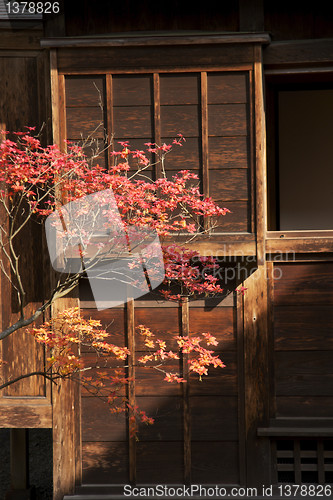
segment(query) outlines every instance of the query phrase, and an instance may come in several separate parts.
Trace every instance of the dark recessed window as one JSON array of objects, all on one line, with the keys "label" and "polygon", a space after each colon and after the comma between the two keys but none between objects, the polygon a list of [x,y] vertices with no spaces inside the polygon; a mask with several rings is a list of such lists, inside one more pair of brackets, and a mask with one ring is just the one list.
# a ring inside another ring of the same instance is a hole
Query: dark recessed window
[{"label": "dark recessed window", "polygon": [[268,202],[269,210],[268,229],[286,231],[291,230],[333,230],[333,88],[308,88],[289,86],[275,86],[268,100],[267,130],[268,134],[268,189],[269,197]]}]

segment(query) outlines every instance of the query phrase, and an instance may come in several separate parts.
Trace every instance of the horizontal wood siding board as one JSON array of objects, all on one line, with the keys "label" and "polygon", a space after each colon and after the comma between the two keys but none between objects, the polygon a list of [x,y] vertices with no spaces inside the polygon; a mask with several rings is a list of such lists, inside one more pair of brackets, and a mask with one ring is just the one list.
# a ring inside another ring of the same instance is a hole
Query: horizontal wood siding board
[{"label": "horizontal wood siding board", "polygon": [[160,105],[181,105],[198,104],[200,99],[199,95],[200,91],[199,84],[200,86],[199,74],[178,74],[160,75]]},{"label": "horizontal wood siding board", "polygon": [[[228,208],[231,213],[227,213],[225,216],[221,216],[217,218],[213,218],[214,225],[216,221],[217,227],[213,231],[214,234],[219,234],[221,235],[225,232],[234,232],[236,237],[237,232],[250,232],[251,227],[250,226],[250,201],[226,201],[224,204],[224,200],[217,203],[219,206]],[[239,248],[240,253],[243,251]],[[246,255],[246,249],[244,254],[242,255]]]},{"label": "horizontal wood siding board", "polygon": [[127,442],[84,442],[82,445],[82,484],[112,484],[127,483],[129,478],[128,473],[128,446]]},{"label": "horizontal wood siding board", "polygon": [[202,332],[209,332],[211,335],[215,336],[219,344],[216,348],[220,351],[232,351],[236,349],[236,339],[234,325],[235,320],[234,315],[234,308],[230,307],[222,308],[214,308],[210,310],[198,309],[190,307],[189,316],[189,328],[191,333],[195,334],[199,334]]},{"label": "horizontal wood siding board", "polygon": [[113,93],[113,105],[117,107],[120,106],[150,106],[152,103],[152,75],[115,75],[112,77]]},{"label": "horizontal wood siding board", "polygon": [[[165,166],[166,170],[172,170],[176,172],[184,169],[193,170],[199,170],[201,165],[201,148],[200,141],[199,137],[189,137],[185,137],[186,141],[182,146],[173,145],[172,150],[165,158]],[[174,130],[174,135],[167,137],[161,137],[161,143],[171,144],[176,137],[177,132],[178,131]],[[198,175],[198,171],[194,173]]]},{"label": "horizontal wood siding board", "polygon": [[296,417],[303,418],[324,418],[333,414],[333,401],[331,397],[323,396],[278,396],[276,399],[276,415],[278,418],[287,417],[292,418]]},{"label": "horizontal wood siding board", "polygon": [[225,368],[210,368],[208,372],[208,376],[204,376],[201,380],[197,374],[191,374],[189,384],[189,390],[190,396],[236,396],[238,392],[237,377],[237,357],[236,352],[225,351],[215,351],[214,356],[218,355],[225,365]]},{"label": "horizontal wood siding board", "polygon": [[304,304],[319,305],[333,305],[333,262],[325,263],[296,263],[276,264],[275,267],[281,270],[279,279],[274,279],[274,302],[275,306],[280,305],[300,305]]},{"label": "horizontal wood siding board", "polygon": [[14,404],[5,404],[7,405],[0,404],[0,428],[52,428],[52,406],[49,404],[44,404],[32,405],[29,401],[22,398],[19,403],[17,399]]},{"label": "horizontal wood siding board", "polygon": [[208,104],[247,103],[247,73],[208,73],[208,78],[207,82],[208,86]]},{"label": "horizontal wood siding board", "polygon": [[96,106],[97,107],[74,107],[66,109],[67,127],[67,138],[73,140],[86,139],[91,136],[94,138],[104,139],[104,122],[103,113],[100,107]]},{"label": "horizontal wood siding board", "polygon": [[127,433],[126,429],[127,425],[126,421],[126,417],[124,413],[114,414],[111,413],[109,405],[106,400],[102,400],[94,397],[82,397],[81,403],[82,407],[81,426],[82,424],[82,441],[118,441],[126,441]]},{"label": "horizontal wood siding board", "polygon": [[153,46],[151,47],[112,47],[58,48],[58,68],[60,73],[64,73],[78,71],[82,73],[91,71],[98,72],[104,72],[112,70],[120,70],[134,68],[142,68],[142,70],[164,71],[169,68],[173,69],[176,65],[180,68],[193,68],[193,61],[198,67],[205,66],[216,68],[228,64],[236,66],[253,61],[253,47],[232,45],[221,48],[215,45],[207,46],[192,45],[185,47],[179,47],[175,53],[174,48]]},{"label": "horizontal wood siding board", "polygon": [[245,104],[210,104],[208,107],[208,136],[243,136],[248,134],[247,115],[247,109]]},{"label": "horizontal wood siding board", "polygon": [[161,115],[161,136],[176,136],[176,134],[180,133],[187,137],[199,137],[199,107],[195,105],[189,105],[167,106],[161,105],[160,109]]},{"label": "horizontal wood siding board", "polygon": [[249,155],[248,138],[241,136],[239,137],[209,137],[208,142],[209,146],[208,150],[209,168],[210,170],[214,169],[239,168],[249,168]]},{"label": "horizontal wood siding board", "polygon": [[191,445],[192,453],[192,481],[196,484],[239,484],[239,461],[238,442],[230,440],[221,442],[217,441],[210,443],[192,441]]},{"label": "horizontal wood siding board", "polygon": [[333,43],[332,39],[324,39],[322,40],[303,40],[279,42],[272,42],[269,46],[264,49],[263,53],[264,63],[265,67],[280,65],[284,66],[288,65],[316,63],[332,62],[333,58]]},{"label": "horizontal wood siding board", "polygon": [[221,169],[217,170],[210,171],[209,187],[210,185],[210,196],[217,202],[221,200],[224,204],[230,201],[247,201],[249,198],[249,178],[248,180],[249,175],[247,169]]},{"label": "horizontal wood siding board", "polygon": [[104,103],[105,93],[105,76],[94,75],[92,76],[67,76],[65,79],[66,105],[68,107],[86,107],[90,106],[95,107],[99,104],[100,97]]},{"label": "horizontal wood siding board", "polygon": [[143,484],[183,484],[183,442],[143,442],[139,441],[137,444],[137,482]]},{"label": "horizontal wood siding board", "polygon": [[140,410],[144,410],[150,417],[154,418],[154,425],[147,425],[140,422],[138,427],[139,433],[138,435],[140,442],[147,441],[159,441],[163,442],[172,441],[178,441],[182,442],[183,433],[182,420],[183,402],[181,397],[159,396],[141,396],[136,398],[136,403]]},{"label": "horizontal wood siding board", "polygon": [[153,136],[152,123],[152,110],[150,106],[137,106],[125,107],[117,106],[113,107],[114,119],[114,135],[115,139],[124,138],[136,138],[149,139]]},{"label": "horizontal wood siding board", "polygon": [[276,396],[331,396],[333,392],[333,372],[332,367],[333,351],[316,351],[316,353],[309,351],[301,352],[303,351],[296,352],[279,352],[275,353],[275,360]]},{"label": "horizontal wood siding board", "polygon": [[[143,366],[142,364],[138,363],[136,367],[136,396],[140,397],[143,396],[164,396],[173,397],[182,395],[182,384],[173,383],[169,383],[164,380],[165,376],[163,372],[159,371],[161,369],[166,371],[164,372],[180,373],[180,362],[176,360],[165,362],[162,366],[158,366],[158,370],[150,366]],[[156,362],[152,364],[156,366]]]},{"label": "horizontal wood siding board", "polygon": [[332,334],[333,322],[333,311],[332,306],[313,306],[309,307],[300,305],[295,305],[291,306],[280,306],[274,308],[274,347],[276,351],[288,351],[308,350],[313,351],[320,350],[333,349],[333,338]]},{"label": "horizontal wood siding board", "polygon": [[[165,308],[159,307],[150,309],[142,308],[136,308],[135,313],[135,326],[142,324],[150,328],[152,332],[157,336],[155,337],[162,340],[166,340],[171,350],[177,346],[176,342],[173,337],[179,335],[178,320],[178,307],[177,307]],[[137,351],[146,351],[146,348],[144,344],[143,337],[137,334],[136,341],[136,347]]]},{"label": "horizontal wood siding board", "polygon": [[212,397],[206,396],[191,396],[190,400],[191,422],[191,436],[193,441],[225,441],[238,439],[238,425],[237,420],[238,416],[237,397],[225,396],[216,396]]},{"label": "horizontal wood siding board", "polygon": [[[102,328],[107,330],[110,334],[109,341],[113,344],[120,346],[125,346],[124,309],[120,309],[112,308],[106,309],[99,311],[97,309],[87,308],[81,310],[81,315],[87,319],[91,318],[95,320],[99,320],[101,322]],[[82,345],[81,352],[90,352],[92,351]]]}]

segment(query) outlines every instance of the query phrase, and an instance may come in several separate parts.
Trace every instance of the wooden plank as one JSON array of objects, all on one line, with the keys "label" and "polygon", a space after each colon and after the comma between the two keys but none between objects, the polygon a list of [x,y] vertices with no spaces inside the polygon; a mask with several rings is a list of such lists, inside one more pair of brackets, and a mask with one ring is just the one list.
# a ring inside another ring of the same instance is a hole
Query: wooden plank
[{"label": "wooden plank", "polygon": [[309,236],[302,238],[291,238],[269,239],[266,240],[265,245],[266,252],[271,254],[278,253],[276,254],[288,252],[300,253],[312,253],[319,252],[321,253],[328,252],[332,253],[333,243],[332,238],[313,237]]},{"label": "wooden plank", "polygon": [[190,33],[185,35],[169,35],[126,37],[125,38],[118,34],[113,37],[104,38],[100,37],[95,38],[91,37],[75,37],[74,39],[62,38],[61,37],[54,39],[50,38],[41,40],[41,46],[50,48],[59,47],[85,47],[87,48],[96,47],[129,46],[164,46],[168,45],[175,46],[188,45],[193,46],[197,45],[232,44],[253,44],[261,43],[265,44],[270,42],[270,38],[268,34],[264,33],[260,34],[242,33],[229,35],[224,33],[208,34],[199,35]]},{"label": "wooden plank", "polygon": [[52,408],[51,404],[44,401],[44,404],[31,404],[29,400],[23,398],[18,401],[17,399],[10,404],[0,404],[0,427],[7,428],[52,428]]},{"label": "wooden plank", "polygon": [[289,65],[301,64],[322,63],[326,62],[331,63],[333,59],[333,43],[332,39],[320,39],[316,40],[301,40],[277,42],[273,42],[264,50],[264,63],[265,67],[279,66],[283,65],[285,67]]},{"label": "wooden plank", "polygon": [[183,442],[143,442],[139,441],[137,445],[137,461],[138,465],[137,472],[137,480],[139,484],[183,484],[184,480],[183,469]]},{"label": "wooden plank", "polygon": [[192,73],[188,74],[179,73],[181,74],[160,74],[161,96],[161,105],[180,105],[199,104],[200,100],[200,79],[199,74]]},{"label": "wooden plank", "polygon": [[[143,366],[137,363],[136,370],[137,377],[136,380],[136,395],[138,396],[169,396],[167,397],[181,396],[182,392],[182,384],[173,383],[169,383],[164,380],[165,375],[160,371],[152,367],[147,366]],[[180,373],[180,360],[174,360],[163,363],[163,365],[157,367],[168,373]],[[142,355],[141,351],[138,355]]]},{"label": "wooden plank", "polygon": [[36,53],[40,51],[40,41],[44,34],[43,26],[42,22],[37,21],[36,26],[33,30],[28,28],[20,29],[15,29],[3,27],[2,26],[1,33],[0,50],[8,50],[9,48],[13,51],[27,51]]},{"label": "wooden plank", "polygon": [[164,137],[174,137],[179,133],[183,134],[185,137],[198,137],[199,135],[200,111],[198,105],[189,105],[167,106],[161,105],[161,135]]},{"label": "wooden plank", "polygon": [[[112,105],[113,101],[113,79],[111,74],[107,74],[105,78],[105,105],[106,107],[104,115],[105,115],[106,127],[106,131],[107,145],[109,146],[111,151],[115,149],[114,139],[113,136],[114,124],[113,109]],[[115,161],[115,157],[109,154],[109,149],[106,153],[107,159],[107,165],[109,169],[114,165]]]},{"label": "wooden plank", "polygon": [[[216,170],[210,171],[209,180],[209,187],[210,195],[216,202],[223,201],[227,206],[228,201],[247,201],[249,198],[249,174],[247,169],[220,169]],[[229,218],[227,214],[226,219]]]},{"label": "wooden plank", "polygon": [[302,351],[294,352],[283,351],[275,353],[275,374],[276,396],[299,396],[303,395],[326,396],[330,396],[333,391],[333,374],[331,369],[333,358],[333,351],[316,351],[315,357],[312,351]]},{"label": "wooden plank", "polygon": [[126,442],[84,442],[82,445],[82,482],[85,484],[111,484],[128,483],[129,479],[128,468],[128,447]]},{"label": "wooden plank", "polygon": [[89,106],[96,107],[100,101],[104,102],[105,90],[105,77],[101,75],[94,75],[90,76],[66,76],[65,80],[66,96],[66,107],[87,107]]},{"label": "wooden plank", "polygon": [[225,368],[213,368],[209,369],[209,375],[200,380],[198,374],[192,374],[189,383],[190,396],[237,396],[238,391],[237,353],[233,352],[215,351],[213,355],[218,355],[225,365]]},{"label": "wooden plank", "polygon": [[[54,500],[62,500],[64,494],[69,494],[74,493],[75,484],[80,480],[80,469],[76,461],[81,455],[81,448],[80,431],[77,427],[79,423],[80,410],[79,384],[69,379],[66,379],[57,381],[57,386],[52,388],[53,418],[53,496]],[[71,307],[76,307],[78,302],[76,298],[67,297],[57,300],[52,306],[52,315],[55,316],[62,310]],[[65,447],[66,453],[63,452]]]},{"label": "wooden plank", "polygon": [[[202,172],[202,192],[205,197],[209,197],[210,193],[210,182],[208,156],[208,117],[207,94],[208,91],[207,86],[207,72],[201,72],[201,83],[200,87],[201,89],[201,138]],[[203,221],[206,228],[207,228],[209,223],[207,219]]]},{"label": "wooden plank", "polygon": [[236,334],[234,326],[235,317],[234,316],[234,308],[232,307],[205,309],[194,308],[190,307],[189,316],[189,326],[191,333],[196,334],[204,332],[208,332],[212,335],[215,336],[219,344],[216,349],[223,352],[236,350]]},{"label": "wooden plank", "polygon": [[124,413],[116,414],[111,414],[110,407],[105,398],[104,400],[94,397],[82,397],[82,424],[82,441],[97,442],[111,441],[115,442],[122,441],[126,441],[127,437],[127,428],[126,416]]},{"label": "wooden plank", "polygon": [[94,107],[72,107],[66,109],[67,127],[67,137],[71,140],[86,140],[89,138],[100,139],[104,139],[104,123],[102,110],[98,106]]},{"label": "wooden plank", "polygon": [[215,441],[238,441],[238,413],[237,396],[191,396],[190,400],[191,418],[192,440],[197,442],[200,441],[208,442]]},{"label": "wooden plank", "polygon": [[[247,459],[247,484],[253,486],[269,482],[269,472],[266,466],[270,453],[268,440],[257,441],[257,427],[267,425],[269,416],[269,405],[270,397],[269,393],[268,356],[267,306],[267,283],[265,266],[259,266],[257,270],[243,283],[247,290],[243,298],[244,302],[244,368],[245,390],[245,424]],[[258,470],[263,471],[259,476]]]},{"label": "wooden plank", "polygon": [[209,145],[208,149],[209,167],[210,169],[243,168],[249,168],[249,155],[248,138],[240,136],[238,137],[209,137]]},{"label": "wooden plank", "polygon": [[57,51],[54,49],[50,51],[50,70],[51,92],[51,97],[52,119],[52,128],[53,140],[54,144],[60,145],[61,140],[60,135],[60,127],[59,104],[59,92],[58,69],[58,64]]},{"label": "wooden plank", "polygon": [[255,158],[255,182],[256,216],[257,248],[258,264],[263,266],[265,259],[265,234],[267,221],[266,206],[267,193],[266,192],[266,147],[265,110],[263,90],[262,51],[260,47],[256,47],[255,52],[254,75],[254,118],[255,134],[254,138]]},{"label": "wooden plank", "polygon": [[[240,484],[240,479],[238,465],[239,456],[238,455],[238,443],[235,441],[224,441],[222,442],[217,441],[213,442],[192,442],[192,477],[195,484],[208,484],[212,485],[227,484]],[[220,452],[223,448],[223,453]]]},{"label": "wooden plank", "polygon": [[302,418],[329,418],[333,413],[333,405],[331,397],[323,396],[280,396],[276,398],[276,403],[277,411],[276,416],[279,418]]},{"label": "wooden plank", "polygon": [[245,136],[248,134],[247,113],[247,108],[245,104],[208,104],[208,130],[209,136]]},{"label": "wooden plank", "polygon": [[[181,358],[182,370],[182,376],[186,381],[183,385],[183,428],[184,450],[184,480],[185,484],[191,484],[191,440],[193,435],[192,422],[191,404],[189,396],[189,354],[183,353]],[[183,299],[180,305],[179,312],[180,334],[184,337],[190,337],[189,312],[189,304],[188,299]]]},{"label": "wooden plank", "polygon": [[150,139],[153,133],[152,126],[152,109],[148,106],[133,106],[129,107],[113,107],[114,119],[114,135],[115,139],[124,138],[137,138]]},{"label": "wooden plank", "polygon": [[281,279],[277,279],[277,273],[275,274],[276,278],[274,284],[274,302],[275,306],[286,305],[331,305],[333,302],[333,262],[319,263],[287,263],[276,265],[276,268],[281,270],[279,274]]},{"label": "wooden plank", "polygon": [[[250,234],[251,227],[250,212],[250,201],[226,201],[225,204],[222,199],[218,204],[222,207],[226,207],[231,212],[226,214],[226,216],[214,217],[213,222],[217,224],[216,228],[211,231],[214,233],[212,244],[214,246],[214,239],[218,237],[218,233],[223,238],[223,233],[234,233],[234,238],[236,238],[237,233],[246,233]],[[251,251],[246,248],[241,249],[240,243],[235,245],[235,252],[240,254],[243,250],[243,255],[252,255],[247,252]],[[227,253],[232,252],[231,248],[229,252],[226,248]]]},{"label": "wooden plank", "polygon": [[210,72],[208,75],[208,89],[207,98],[208,104],[221,104],[242,103],[246,103],[248,100],[248,78],[247,73],[243,72],[231,73],[220,73]]},{"label": "wooden plank", "polygon": [[162,396],[158,395],[156,396],[144,396],[137,397],[137,402],[139,410],[144,410],[146,414],[154,419],[154,425],[147,425],[143,423],[138,423],[138,430],[139,428],[138,438],[140,442],[148,442],[146,441],[159,442],[176,441],[183,442],[183,433],[186,439],[186,431],[183,427],[183,414],[185,405],[182,397]]},{"label": "wooden plank", "polygon": [[153,84],[152,79],[152,75],[113,75],[113,105],[117,107],[120,106],[150,106],[152,103],[152,88]]},{"label": "wooden plank", "polygon": [[292,305],[290,306],[286,305],[274,308],[274,345],[276,351],[290,351],[307,350],[312,351],[333,349],[333,340],[332,336],[333,320],[333,312],[331,306],[311,306],[310,308],[306,306]]},{"label": "wooden plank", "polygon": [[[201,141],[199,137],[186,137],[186,142],[182,142],[182,146],[173,145],[171,153],[166,156],[165,161],[165,167],[167,171],[172,170],[174,174],[179,171],[184,169],[195,170],[195,174],[199,175],[198,171],[201,166],[201,147],[200,143]],[[168,137],[163,137],[160,139],[160,143],[172,144],[172,143],[176,136],[176,133],[172,136]]]},{"label": "wooden plank", "polygon": [[[161,136],[161,123],[160,100],[160,77],[158,73],[154,73],[153,78],[153,90],[154,112],[154,142],[159,145],[163,144],[162,143]],[[157,155],[155,155],[155,165],[154,169],[155,179],[162,177],[162,169],[167,167],[163,165],[158,161]]]},{"label": "wooden plank", "polygon": [[135,317],[134,300],[130,299],[126,305],[126,332],[127,344],[130,354],[128,357],[128,377],[129,381],[128,388],[128,402],[131,407],[127,413],[129,420],[128,426],[129,438],[129,478],[132,483],[136,483],[136,439],[135,435],[136,429],[136,425],[132,420],[133,416],[135,418],[134,408],[136,405],[135,362],[135,350],[136,346],[135,339]]},{"label": "wooden plank", "polygon": [[238,461],[239,465],[239,484],[245,484],[246,478],[246,445],[245,422],[245,399],[244,356],[244,321],[243,298],[243,294],[237,294],[235,299],[236,315],[236,320],[237,350],[236,354],[237,360],[237,393],[238,419],[238,443],[239,457]]}]

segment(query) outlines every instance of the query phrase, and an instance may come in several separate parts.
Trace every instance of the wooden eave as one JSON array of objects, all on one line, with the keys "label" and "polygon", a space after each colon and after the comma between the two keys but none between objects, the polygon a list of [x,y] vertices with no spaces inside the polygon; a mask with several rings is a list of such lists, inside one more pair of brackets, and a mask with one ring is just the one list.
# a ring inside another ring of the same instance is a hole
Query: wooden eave
[{"label": "wooden eave", "polygon": [[61,48],[108,47],[155,46],[193,45],[232,44],[259,44],[266,45],[270,43],[270,36],[266,33],[211,33],[213,32],[205,33],[201,32],[195,33],[191,32],[171,34],[169,33],[158,33],[140,33],[128,33],[120,35],[105,35],[101,36],[45,38],[40,41],[42,48]]}]

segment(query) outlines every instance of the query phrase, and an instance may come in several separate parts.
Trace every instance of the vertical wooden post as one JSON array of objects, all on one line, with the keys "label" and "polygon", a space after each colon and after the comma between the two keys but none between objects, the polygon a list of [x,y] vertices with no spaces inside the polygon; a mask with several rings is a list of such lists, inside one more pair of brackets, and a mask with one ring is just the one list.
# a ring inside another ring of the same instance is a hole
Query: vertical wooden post
[{"label": "vertical wooden post", "polygon": [[[81,480],[81,441],[80,418],[80,388],[77,382],[66,379],[57,381],[57,386],[52,386],[53,430],[53,500],[62,500],[64,495],[74,493],[75,487]],[[64,77],[58,75],[56,50],[51,50],[50,58],[51,99],[52,111],[52,122],[53,142],[62,149],[64,147],[63,140],[66,134],[65,121],[65,98]],[[50,312],[53,317],[65,309],[78,306],[78,299],[71,297],[65,297],[54,301]]]},{"label": "vertical wooden post", "polygon": [[[128,399],[131,407],[135,407],[135,337],[134,314],[134,300],[130,299],[126,304],[127,322],[127,338],[128,348],[131,354],[128,358],[128,365],[129,363],[128,372],[129,381],[128,388]],[[129,418],[129,476],[131,484],[136,484],[136,437],[133,435],[134,425]],[[129,409],[129,416],[132,417],[132,411]]]},{"label": "vertical wooden post", "polygon": [[[160,79],[158,73],[154,73],[153,78],[153,91],[154,113],[154,142],[159,145],[161,144],[161,126],[160,103]],[[155,166],[155,179],[162,177],[162,170],[161,165],[158,161]]]},{"label": "vertical wooden post", "polygon": [[269,367],[268,334],[267,277],[265,247],[266,215],[266,163],[265,140],[265,117],[263,93],[262,50],[260,46],[255,46],[254,79],[255,160],[256,172],[256,209],[257,263],[259,268],[244,282],[247,289],[244,300],[244,368],[245,410],[245,424],[247,459],[247,485],[259,487],[263,484],[270,484],[270,451],[268,439],[257,437],[257,427],[268,425],[270,396],[269,391]]},{"label": "vertical wooden post", "polygon": [[[188,354],[182,354],[182,376],[187,382],[182,384],[183,392],[183,417],[184,439],[184,484],[191,484],[191,419],[189,393],[189,375]],[[181,303],[180,310],[180,326],[182,336],[189,336],[189,303],[187,298],[184,298]]]}]

